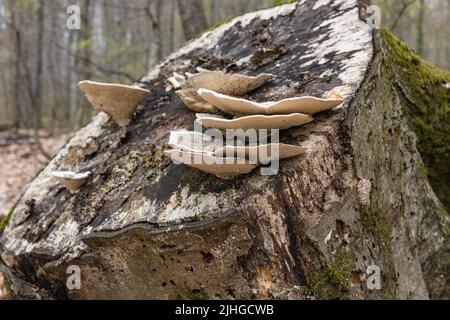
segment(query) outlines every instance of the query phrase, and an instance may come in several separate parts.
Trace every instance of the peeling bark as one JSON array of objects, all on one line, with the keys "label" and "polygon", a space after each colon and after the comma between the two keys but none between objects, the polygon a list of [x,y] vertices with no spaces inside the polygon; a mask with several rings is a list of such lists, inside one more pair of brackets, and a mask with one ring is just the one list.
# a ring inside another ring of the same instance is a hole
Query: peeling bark
[{"label": "peeling bark", "polygon": [[[448,215],[426,177],[419,173],[423,164],[410,123],[404,115],[405,99],[397,89],[385,38],[360,20],[356,0],[318,1],[306,0],[300,2],[239,17],[194,41],[177,51],[142,80],[153,95],[142,102],[134,119],[127,128],[120,128],[101,113],[74,137],[36,178],[22,197],[0,239],[2,265],[13,298],[90,298],[189,298],[273,298],[277,299],[340,298],[363,299],[398,298],[446,298],[446,258]],[[185,107],[173,91],[166,91],[166,79],[174,73],[193,72],[197,66],[253,74],[264,72],[276,75],[272,81],[249,94],[248,98],[263,101],[281,99],[303,94],[324,96],[334,88],[345,98],[344,106],[318,115],[313,123],[283,131],[280,141],[307,147],[310,151],[303,156],[282,161],[279,175],[261,177],[257,171],[226,181],[185,166],[174,165],[164,155],[170,129],[193,129],[194,114]],[[73,196],[50,177],[52,170],[74,169],[92,172],[92,178]],[[369,290],[366,285],[366,270],[373,263],[382,270],[382,290]],[[65,287],[69,265],[81,266],[82,289],[70,291]]]}]

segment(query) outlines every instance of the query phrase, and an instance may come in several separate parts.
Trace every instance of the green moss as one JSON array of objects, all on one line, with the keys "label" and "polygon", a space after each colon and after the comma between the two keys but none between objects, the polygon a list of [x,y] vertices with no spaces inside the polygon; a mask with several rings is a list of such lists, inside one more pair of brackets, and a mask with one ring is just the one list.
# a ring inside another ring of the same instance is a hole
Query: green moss
[{"label": "green moss", "polygon": [[426,168],[424,164],[422,163],[424,162],[420,162],[419,164],[418,171],[420,177],[422,178],[426,178],[428,177],[428,173]]},{"label": "green moss", "polygon": [[379,245],[383,255],[383,266],[380,265],[382,273],[382,285],[381,294],[385,300],[394,300],[396,296],[395,292],[397,279],[392,257],[392,246],[390,236],[388,214],[387,210],[383,210],[371,208],[362,208],[360,211],[360,221],[362,226],[368,233],[372,234]]},{"label": "green moss", "polygon": [[392,263],[389,263],[386,267],[381,270],[381,294],[384,300],[396,300],[396,295],[397,279],[395,271],[395,269]]},{"label": "green moss", "polygon": [[437,211],[437,213],[440,219],[441,225],[441,229],[443,230],[444,234],[450,237],[450,219],[448,219],[448,212],[443,208],[439,208]]},{"label": "green moss", "polygon": [[6,227],[8,222],[9,222],[10,219],[14,210],[15,209],[11,209],[7,215],[0,223],[0,235]]},{"label": "green moss", "polygon": [[449,212],[450,208],[450,108],[448,90],[442,85],[450,82],[450,72],[441,70],[425,61],[394,36],[387,29],[383,28],[380,33],[386,49],[385,54],[387,61],[386,65],[391,68],[392,74],[396,75],[396,81],[405,96],[404,112],[411,128],[415,132],[417,139],[417,146],[425,166],[426,170],[421,170],[422,174],[426,174],[434,191]]},{"label": "green moss", "polygon": [[354,251],[350,249],[342,248],[337,251],[330,266],[325,266],[321,269],[315,270],[308,275],[308,279],[307,294],[313,296],[318,299],[335,299],[342,298],[348,291],[354,259]]},{"label": "green moss", "polygon": [[273,2],[274,6],[278,6],[286,4],[289,4],[297,2],[297,0],[274,0]]},{"label": "green moss", "polygon": [[379,243],[385,248],[390,250],[390,234],[388,226],[387,212],[383,210],[378,210],[370,208],[362,208],[360,214],[360,221],[364,229],[368,232],[375,236]]}]

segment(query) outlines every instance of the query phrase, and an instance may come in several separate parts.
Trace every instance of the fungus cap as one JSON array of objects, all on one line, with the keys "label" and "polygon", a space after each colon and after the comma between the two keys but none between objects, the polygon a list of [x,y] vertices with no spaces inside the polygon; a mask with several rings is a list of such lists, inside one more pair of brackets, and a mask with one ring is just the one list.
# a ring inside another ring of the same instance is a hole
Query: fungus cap
[{"label": "fungus cap", "polygon": [[50,174],[55,178],[65,187],[72,193],[73,193],[77,192],[86,181],[88,177],[89,177],[91,173],[89,172],[80,173],[76,173],[71,171],[54,171]]},{"label": "fungus cap", "polygon": [[310,115],[337,107],[344,101],[343,98],[333,91],[327,99],[308,96],[289,98],[274,102],[268,102],[260,103],[240,98],[237,98],[207,89],[202,88],[198,90],[198,94],[207,102],[218,108],[224,112],[231,114],[262,114],[269,115],[282,114],[301,113]]},{"label": "fungus cap", "polygon": [[150,91],[141,88],[119,84],[92,82],[94,81],[80,81],[78,85],[94,108],[104,112],[111,116],[112,119],[121,126],[125,126],[128,125],[134,113],[137,109],[138,104],[150,94]]},{"label": "fungus cap", "polygon": [[202,69],[201,72],[194,74],[188,74],[186,84],[188,86],[197,89],[203,88],[215,91],[221,93],[234,96],[241,96],[261,86],[274,77],[270,74],[263,73],[256,76],[249,76],[241,74],[236,74],[226,73],[222,71],[210,71]]}]

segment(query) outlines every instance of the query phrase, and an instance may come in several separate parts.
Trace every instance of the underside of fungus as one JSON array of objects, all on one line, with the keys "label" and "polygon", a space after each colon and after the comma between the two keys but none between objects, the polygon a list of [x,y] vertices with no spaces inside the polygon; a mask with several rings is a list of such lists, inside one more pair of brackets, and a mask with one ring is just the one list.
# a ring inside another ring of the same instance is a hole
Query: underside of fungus
[{"label": "underside of fungus", "polygon": [[133,115],[137,108],[138,104],[150,94],[150,91],[141,88],[117,84],[102,83],[90,81],[82,81],[78,83],[80,88],[85,94],[87,98],[94,108],[104,112],[111,116],[112,119],[121,126],[125,126],[129,124]]},{"label": "underside of fungus", "polygon": [[264,154],[272,157],[272,151],[278,154],[277,158],[280,160],[297,156],[305,153],[306,149],[302,147],[280,143],[272,143],[256,145],[227,145],[225,140],[218,141],[214,138],[200,132],[190,131],[171,131],[169,141],[169,146],[174,149],[180,150],[184,152],[206,153],[216,157],[243,157],[247,158],[252,154]]},{"label": "underside of fungus", "polygon": [[227,119],[227,118],[215,115],[203,114],[197,114],[197,122],[206,127],[224,130],[227,129],[280,129],[287,129],[289,128],[303,125],[313,121],[312,117],[308,115],[299,113],[292,113],[294,114],[282,115],[252,115],[240,117],[232,119]]},{"label": "underside of fungus", "polygon": [[240,161],[233,157],[232,158],[218,157],[205,153],[186,151],[175,149],[174,149],[164,151],[173,160],[214,175],[222,179],[229,179],[235,176],[249,173],[255,169],[258,165],[257,163],[253,163],[244,159]]},{"label": "underside of fungus", "polygon": [[212,137],[200,132],[190,131],[172,131],[170,135],[169,144],[173,149],[166,151],[166,155],[170,156],[173,160],[212,174],[223,179],[228,179],[237,175],[248,173],[258,166],[263,162],[266,163],[267,159],[274,160],[280,160],[297,156],[305,153],[306,149],[302,147],[279,143],[274,143],[255,145],[251,146],[247,145],[226,145],[222,139],[215,140]]},{"label": "underside of fungus", "polygon": [[219,109],[210,104],[205,101],[196,93],[195,89],[183,89],[185,90],[180,90],[176,91],[177,96],[182,100],[189,109],[195,112],[210,113],[215,113],[219,111]]},{"label": "underside of fungus", "polygon": [[8,292],[5,280],[3,273],[0,272],[0,300],[2,300],[7,299],[8,293]]},{"label": "underside of fungus", "polygon": [[174,149],[179,149],[183,151],[200,152],[204,152],[208,153],[213,154],[216,149],[221,146],[216,144],[213,138],[207,135],[200,132],[192,131],[170,131],[169,146]]},{"label": "underside of fungus", "polygon": [[333,92],[328,99],[307,96],[290,98],[274,102],[259,103],[240,98],[237,98],[214,91],[202,88],[198,90],[198,94],[207,102],[215,106],[224,112],[231,114],[263,114],[267,115],[282,114],[301,113],[310,115],[333,108],[339,105],[343,102],[343,98]]},{"label": "underside of fungus", "polygon": [[53,171],[52,176],[57,179],[60,183],[72,193],[76,193],[86,181],[89,176],[90,176],[90,172],[78,173],[77,173],[70,171]]}]

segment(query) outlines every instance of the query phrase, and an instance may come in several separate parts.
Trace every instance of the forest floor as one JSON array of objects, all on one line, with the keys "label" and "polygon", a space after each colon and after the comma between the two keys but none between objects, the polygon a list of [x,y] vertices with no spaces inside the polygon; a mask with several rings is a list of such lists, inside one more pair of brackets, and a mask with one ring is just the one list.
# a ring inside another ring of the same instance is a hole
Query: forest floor
[{"label": "forest floor", "polygon": [[[18,198],[25,190],[28,184],[40,170],[44,168],[49,161],[39,148],[38,144],[34,143],[33,135],[31,130],[13,129],[0,129],[0,219],[7,214],[9,210],[13,207]],[[70,134],[51,135],[42,129],[39,133],[41,147],[48,155],[53,156],[66,142],[72,135]]]}]

